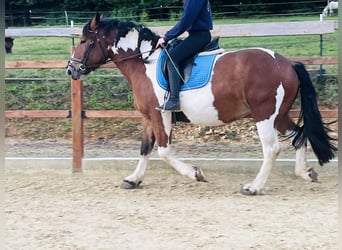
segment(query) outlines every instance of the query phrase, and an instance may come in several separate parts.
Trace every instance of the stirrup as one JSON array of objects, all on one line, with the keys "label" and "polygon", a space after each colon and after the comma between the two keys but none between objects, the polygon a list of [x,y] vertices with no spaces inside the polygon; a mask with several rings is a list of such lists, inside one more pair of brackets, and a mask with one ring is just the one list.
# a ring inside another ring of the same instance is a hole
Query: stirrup
[{"label": "stirrup", "polygon": [[179,101],[170,101],[170,100],[165,103],[161,105],[156,107],[155,109],[163,112],[164,111],[180,112],[181,111]]}]

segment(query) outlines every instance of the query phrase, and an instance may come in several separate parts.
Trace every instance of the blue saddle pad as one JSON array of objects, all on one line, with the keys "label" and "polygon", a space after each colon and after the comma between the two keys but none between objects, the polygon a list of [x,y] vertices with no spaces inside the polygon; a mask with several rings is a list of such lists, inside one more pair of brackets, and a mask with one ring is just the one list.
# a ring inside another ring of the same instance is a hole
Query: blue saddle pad
[{"label": "blue saddle pad", "polygon": [[[179,91],[183,91],[200,88],[206,85],[211,77],[212,71],[213,66],[216,55],[201,55],[196,57],[192,68],[191,75],[188,81],[181,85],[181,90]],[[163,50],[160,55],[157,64],[157,79],[158,83],[163,89],[168,90],[168,83],[163,74],[162,69],[163,62],[166,56],[166,52]]]}]

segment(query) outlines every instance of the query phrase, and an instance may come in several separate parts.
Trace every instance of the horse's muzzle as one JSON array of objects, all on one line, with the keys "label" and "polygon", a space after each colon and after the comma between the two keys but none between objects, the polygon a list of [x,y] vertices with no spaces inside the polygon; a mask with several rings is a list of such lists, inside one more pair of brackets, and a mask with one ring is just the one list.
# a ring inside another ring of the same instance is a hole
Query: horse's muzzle
[{"label": "horse's muzzle", "polygon": [[82,74],[82,70],[81,66],[83,65],[76,65],[71,61],[69,60],[67,65],[66,68],[67,68],[66,73],[67,75],[72,76],[70,77],[74,80],[80,79]]},{"label": "horse's muzzle", "polygon": [[80,73],[73,67],[69,65],[67,67],[66,74],[70,76],[72,76],[70,77],[74,80],[80,79]]}]

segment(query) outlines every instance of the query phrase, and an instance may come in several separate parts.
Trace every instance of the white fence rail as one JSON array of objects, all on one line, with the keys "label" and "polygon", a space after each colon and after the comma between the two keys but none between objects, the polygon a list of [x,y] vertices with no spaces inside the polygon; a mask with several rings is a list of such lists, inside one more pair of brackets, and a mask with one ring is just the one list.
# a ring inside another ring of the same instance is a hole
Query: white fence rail
[{"label": "white fence rail", "polygon": [[[277,36],[296,35],[319,35],[333,33],[337,27],[337,21],[302,21],[300,22],[282,22],[235,24],[215,24],[212,33],[213,36],[230,37]],[[83,29],[74,27],[75,28],[11,28],[5,29],[5,37],[11,37],[79,37]],[[160,27],[149,27],[158,34],[164,34],[171,26],[162,26]]]}]

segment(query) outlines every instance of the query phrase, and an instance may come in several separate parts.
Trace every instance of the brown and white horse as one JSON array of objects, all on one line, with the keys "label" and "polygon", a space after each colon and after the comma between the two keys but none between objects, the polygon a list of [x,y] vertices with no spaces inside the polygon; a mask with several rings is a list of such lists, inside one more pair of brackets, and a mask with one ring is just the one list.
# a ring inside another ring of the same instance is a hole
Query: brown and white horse
[{"label": "brown and white horse", "polygon": [[[264,157],[262,165],[255,179],[251,182],[242,186],[241,193],[253,195],[262,193],[269,175],[276,162],[276,158],[280,151],[280,147],[277,135],[277,131],[290,136],[293,140],[293,144],[296,150],[295,174],[307,180],[314,181],[318,178],[313,168],[309,166],[306,160],[306,147],[309,140],[320,164],[328,163],[334,156],[336,149],[331,143],[317,106],[316,94],[307,72],[303,65],[299,63],[294,63],[282,56],[269,50],[260,48],[252,48],[217,55],[209,81],[204,87],[180,92],[181,113],[177,113],[177,120],[208,126],[222,125],[250,115],[255,120],[261,142]],[[159,37],[148,28],[132,22],[125,22],[112,19],[103,19],[98,14],[84,26],[80,44],[75,49],[74,53],[67,66],[67,74],[74,79],[81,79],[90,72],[110,60],[114,62],[128,81],[133,92],[135,108],[143,115],[143,126],[140,159],[135,171],[124,179],[121,188],[137,188],[143,180],[153,146],[157,143],[159,157],[183,175],[198,181],[206,181],[202,170],[195,166],[180,161],[172,154],[171,145],[172,114],[170,111],[160,112],[154,108],[164,102],[165,90],[158,85],[156,77],[157,71],[157,61],[163,49],[154,47]],[[297,95],[300,91],[302,110],[298,125],[289,118],[288,113]]]}]

